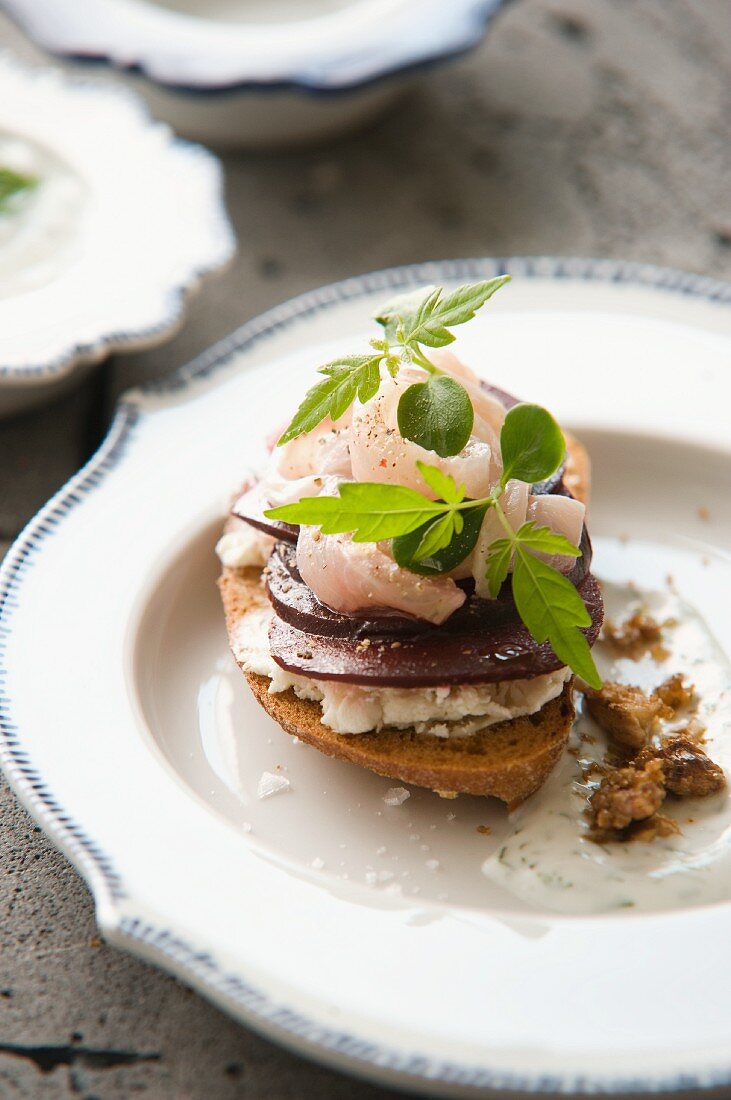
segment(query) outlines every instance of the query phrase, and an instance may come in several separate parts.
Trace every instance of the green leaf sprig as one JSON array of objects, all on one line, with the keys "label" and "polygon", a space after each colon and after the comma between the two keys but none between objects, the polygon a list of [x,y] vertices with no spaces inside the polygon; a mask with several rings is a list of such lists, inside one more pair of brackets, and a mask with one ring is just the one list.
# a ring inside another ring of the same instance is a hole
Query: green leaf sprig
[{"label": "green leaf sprig", "polygon": [[511,478],[532,483],[549,478],[564,460],[565,442],[559,426],[543,407],[524,403],[508,411],[501,431],[502,479],[488,496],[477,500],[466,497],[465,487],[436,467],[417,462],[423,480],[440,499],[432,500],[412,488],[381,483],[347,482],[340,485],[338,495],[308,498],[265,512],[266,517],[288,523],[318,526],[324,534],[350,533],[356,543],[391,539],[394,558],[399,565],[425,575],[441,575],[456,567],[474,549],[486,510],[493,508],[505,533],[488,548],[486,579],[492,596],[498,596],[512,566],[512,591],[518,613],[534,640],[542,645],[547,640],[560,660],[592,686],[601,687],[601,680],[582,629],[591,625],[591,617],[573,584],[538,555],[580,556],[580,550],[550,528],[527,522],[514,532],[500,500]]},{"label": "green leaf sprig", "polygon": [[11,168],[0,166],[0,214],[5,213],[10,206],[12,200],[24,193],[33,190],[38,184],[38,178],[17,172]]},{"label": "green leaf sprig", "polygon": [[408,387],[399,400],[397,419],[402,436],[443,457],[459,454],[469,440],[474,422],[473,406],[463,385],[429,360],[422,348],[441,348],[456,339],[450,329],[471,319],[475,314],[510,277],[506,275],[460,287],[446,296],[442,288],[427,287],[398,296],[377,312],[375,319],[384,329],[384,337],[371,340],[371,353],[341,357],[318,369],[324,378],[311,387],[277,444],[282,445],[311,430],[328,417],[334,421],[341,417],[357,397],[362,403],[370,400],[380,387],[380,366],[384,363],[394,378],[402,365],[417,365],[426,371],[429,377]]}]

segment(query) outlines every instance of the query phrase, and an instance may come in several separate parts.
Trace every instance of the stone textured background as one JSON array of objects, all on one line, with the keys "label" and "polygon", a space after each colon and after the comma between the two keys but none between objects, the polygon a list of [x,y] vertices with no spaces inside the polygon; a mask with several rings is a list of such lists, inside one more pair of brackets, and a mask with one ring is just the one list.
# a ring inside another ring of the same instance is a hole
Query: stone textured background
[{"label": "stone textured background", "polygon": [[[638,259],[731,278],[731,6],[727,0],[518,0],[497,20],[484,46],[458,64],[430,75],[425,83],[374,127],[331,146],[279,155],[224,154],[228,204],[241,243],[238,259],[224,277],[209,283],[191,305],[188,322],[179,336],[161,349],[112,359],[82,388],[48,409],[0,425],[0,552],[51,493],[70,476],[101,440],[118,394],[130,385],[174,369],[248,318],[296,293],[354,273],[419,260],[483,254],[558,253]],[[102,944],[96,935],[91,900],[79,877],[48,844],[3,784],[0,806],[0,1097],[125,1099],[138,1094],[165,1100],[314,1097],[360,1100],[387,1093],[307,1064],[240,1028],[179,983]],[[0,21],[0,45],[14,37]]]}]

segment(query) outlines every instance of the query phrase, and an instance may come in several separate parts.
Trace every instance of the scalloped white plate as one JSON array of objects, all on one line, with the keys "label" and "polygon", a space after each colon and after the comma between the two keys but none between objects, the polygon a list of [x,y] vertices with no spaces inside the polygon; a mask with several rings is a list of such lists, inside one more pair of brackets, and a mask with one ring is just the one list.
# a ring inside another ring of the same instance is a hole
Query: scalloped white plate
[{"label": "scalloped white plate", "polygon": [[404,89],[416,69],[447,60],[476,45],[507,0],[399,0],[94,0],[94,4],[79,4],[78,0],[4,0],[3,6],[36,43],[72,63],[93,59],[126,74],[147,100],[156,116],[172,123],[179,132],[203,141],[260,147],[326,139],[375,116]]},{"label": "scalloped white plate", "polygon": [[224,266],[234,256],[235,240],[223,207],[221,170],[218,161],[203,148],[177,140],[166,126],[152,121],[137,96],[97,81],[66,78],[53,71],[21,66],[0,54],[0,164],[37,177],[38,186],[0,218],[0,415],[8,414],[57,392],[74,374],[116,350],[142,348],[169,338],[182,322],[186,297],[206,274]]},{"label": "scalloped white plate", "polygon": [[[383,804],[387,781],[293,743],[255,706],[229,655],[215,585],[214,543],[229,492],[259,452],[261,434],[280,417],[317,362],[367,330],[367,312],[394,286],[463,281],[509,268],[517,279],[465,332],[465,352],[498,383],[546,404],[587,439],[597,459],[593,525],[598,573],[641,570],[643,582],[662,586],[671,560],[727,653],[731,653],[731,525],[728,505],[731,465],[727,420],[731,399],[731,287],[690,276],[610,262],[511,259],[426,265],[353,279],[291,301],[247,325],[168,383],[127,396],[99,453],[29,526],[10,551],[0,574],[2,764],[19,797],[89,882],[105,937],[178,974],[243,1022],[307,1055],[370,1078],[448,1095],[481,1095],[497,1088],[526,1092],[650,1092],[731,1084],[730,882],[713,880],[714,905],[694,902],[661,913],[627,911],[570,917],[521,901],[480,874],[480,865],[509,829],[503,810],[479,799],[446,802],[418,790],[399,808]],[[255,794],[262,771],[278,769],[291,780],[291,790],[261,802]],[[369,866],[391,873],[370,885]]]}]

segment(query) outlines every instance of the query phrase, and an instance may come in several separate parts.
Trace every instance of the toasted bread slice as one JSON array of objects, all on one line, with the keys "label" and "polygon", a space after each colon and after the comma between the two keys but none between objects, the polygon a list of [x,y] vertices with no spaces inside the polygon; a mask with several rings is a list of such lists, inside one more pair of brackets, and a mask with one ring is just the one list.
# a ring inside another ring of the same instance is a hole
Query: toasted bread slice
[{"label": "toasted bread slice", "polygon": [[[414,730],[386,729],[370,733],[351,735],[338,734],[323,724],[321,706],[316,702],[299,699],[291,689],[283,693],[269,694],[270,678],[243,670],[256,700],[287,733],[294,735],[329,756],[348,760],[389,778],[424,787],[450,797],[458,793],[495,797],[511,805],[519,804],[543,784],[565,748],[574,717],[571,680],[560,695],[533,714],[494,724],[467,736],[448,739],[418,735]],[[236,632],[247,612],[269,605],[258,568],[235,569],[224,568],[219,584],[232,650]],[[587,452],[575,439],[567,436],[568,452],[566,480],[571,492],[585,503],[587,499],[589,469]]]},{"label": "toasted bread slice", "polygon": [[[270,695],[268,677],[244,671],[256,699],[286,732],[331,756],[345,759],[388,777],[450,795],[460,793],[494,796],[511,804],[522,801],[543,783],[564,749],[574,715],[570,683],[559,697],[546,704],[538,713],[493,725],[468,736],[450,739],[417,735],[413,730],[384,729],[378,732],[353,735],[337,734],[321,722],[322,712],[319,703],[299,699],[292,690]],[[225,569],[219,582],[232,649],[234,633],[248,611],[268,604],[259,570],[251,568],[239,570]]]}]

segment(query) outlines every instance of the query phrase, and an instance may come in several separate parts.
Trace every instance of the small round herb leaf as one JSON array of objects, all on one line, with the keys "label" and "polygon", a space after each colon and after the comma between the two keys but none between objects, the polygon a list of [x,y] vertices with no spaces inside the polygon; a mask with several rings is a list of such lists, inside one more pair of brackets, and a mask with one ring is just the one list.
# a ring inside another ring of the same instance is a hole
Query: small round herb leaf
[{"label": "small round herb leaf", "polygon": [[397,564],[413,572],[428,576],[441,575],[449,572],[462,562],[474,549],[486,510],[485,504],[462,512],[463,526],[461,532],[454,534],[448,545],[423,560],[417,560],[415,556],[435,521],[431,520],[412,532],[392,539],[392,553]]},{"label": "small round herb leaf", "polygon": [[447,375],[433,375],[425,382],[412,384],[401,396],[398,407],[398,425],[402,436],[443,457],[457,455],[469,441],[474,421],[473,407],[466,391],[459,382]]},{"label": "small round herb leaf", "polygon": [[516,479],[531,484],[548,478],[558,469],[565,456],[565,440],[557,423],[546,409],[532,404],[520,404],[511,409],[507,414],[501,430],[501,450],[503,465],[502,486],[510,479]]}]

